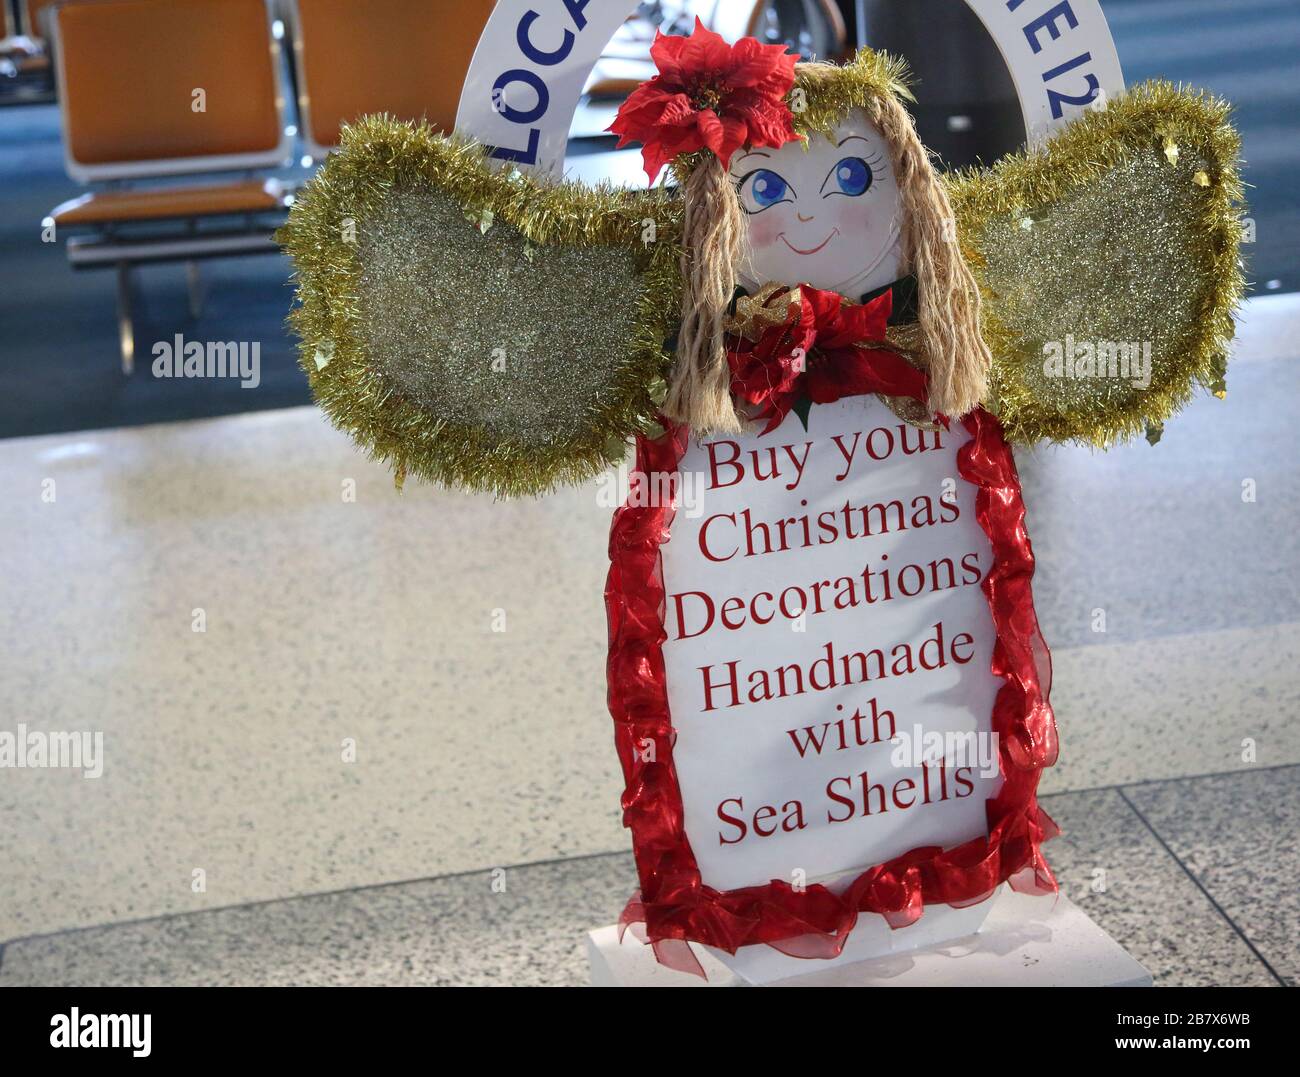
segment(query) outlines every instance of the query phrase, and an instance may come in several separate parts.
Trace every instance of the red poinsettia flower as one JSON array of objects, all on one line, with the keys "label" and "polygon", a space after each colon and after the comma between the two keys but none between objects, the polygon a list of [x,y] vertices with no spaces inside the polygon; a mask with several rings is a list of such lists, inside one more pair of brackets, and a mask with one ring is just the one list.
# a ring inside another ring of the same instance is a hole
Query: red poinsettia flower
[{"label": "red poinsettia flower", "polygon": [[624,102],[609,130],[620,136],[617,149],[633,142],[642,142],[644,168],[652,184],[662,167],[678,155],[708,148],[726,167],[735,151],[745,145],[777,147],[798,138],[785,97],[793,85],[796,56],[786,52],[784,45],[764,45],[749,36],[732,45],[705,27],[697,16],[694,32],[688,36],[666,36],[658,32],[649,52],[660,74],[639,86]]}]

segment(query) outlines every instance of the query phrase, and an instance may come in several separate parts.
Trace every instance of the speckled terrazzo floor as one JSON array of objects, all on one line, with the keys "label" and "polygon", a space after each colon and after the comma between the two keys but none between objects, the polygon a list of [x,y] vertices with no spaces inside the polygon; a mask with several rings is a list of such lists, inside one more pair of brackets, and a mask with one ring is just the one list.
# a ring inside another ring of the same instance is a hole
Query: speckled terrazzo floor
[{"label": "speckled terrazzo floor", "polygon": [[[579,985],[586,982],[585,931],[612,918],[636,883],[630,853],[613,853],[84,929],[11,942],[3,949],[0,986],[45,985]],[[1047,847],[1062,890],[1150,970],[1159,986],[1271,986],[1295,981],[1300,965],[1300,910],[1295,901],[1296,824],[1300,817],[1300,766],[1046,797],[1043,802],[1065,833]],[[1284,825],[1252,837],[1235,803],[1267,796],[1271,821]],[[1162,810],[1180,818],[1167,842],[1149,826]],[[1235,863],[1233,851],[1239,840],[1252,849],[1253,863]],[[1200,805],[1200,813],[1178,811],[1186,802]]]},{"label": "speckled terrazzo floor", "polygon": [[[7,619],[0,623],[0,726],[103,731],[106,769],[97,780],[53,770],[0,770],[1,984],[151,982],[580,982],[582,931],[612,917],[632,884],[603,688],[605,539],[609,512],[595,485],[512,505],[408,485],[405,495],[308,408],[206,421],[0,442]],[[1062,759],[1042,785],[1068,833],[1051,852],[1068,894],[1166,983],[1292,983],[1300,972],[1296,903],[1299,608],[1296,590],[1300,441],[1289,404],[1300,390],[1300,365],[1276,350],[1277,339],[1297,340],[1294,307],[1252,307],[1268,329],[1231,369],[1227,401],[1199,398],[1153,450],[1143,442],[1102,455],[1068,447],[1021,454],[1045,635],[1054,650]],[[506,893],[492,890],[492,869],[505,869]]]}]

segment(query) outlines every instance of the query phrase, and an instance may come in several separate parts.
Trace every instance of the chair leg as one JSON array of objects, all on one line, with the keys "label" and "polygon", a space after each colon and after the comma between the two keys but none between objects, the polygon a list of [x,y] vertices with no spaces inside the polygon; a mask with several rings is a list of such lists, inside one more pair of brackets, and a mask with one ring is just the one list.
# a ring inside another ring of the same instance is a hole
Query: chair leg
[{"label": "chair leg", "polygon": [[197,320],[202,314],[204,297],[202,290],[202,282],[198,262],[190,259],[186,264],[186,276],[188,291],[190,316]]},{"label": "chair leg", "polygon": [[122,374],[129,375],[133,372],[134,358],[134,330],[131,297],[131,267],[129,263],[122,262],[117,265],[117,297],[119,340],[121,357]]}]

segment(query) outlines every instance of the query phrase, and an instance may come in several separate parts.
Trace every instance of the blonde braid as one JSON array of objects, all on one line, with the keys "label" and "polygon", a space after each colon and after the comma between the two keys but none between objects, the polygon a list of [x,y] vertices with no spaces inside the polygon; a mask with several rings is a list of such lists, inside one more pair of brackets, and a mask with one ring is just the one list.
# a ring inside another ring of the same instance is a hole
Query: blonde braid
[{"label": "blonde braid", "polygon": [[664,409],[669,418],[686,423],[698,434],[739,432],[742,428],[730,395],[731,374],[726,354],[723,326],[726,312],[733,297],[746,234],[745,216],[732,181],[716,156],[705,153],[684,183],[681,324],[678,337],[676,362]]},{"label": "blonde braid", "polygon": [[904,255],[917,281],[920,358],[930,377],[929,404],[932,410],[958,418],[976,406],[985,394],[991,355],[980,333],[980,298],[978,285],[961,252],[956,233],[954,216],[944,187],[905,107],[891,95],[873,99],[869,112],[891,149],[904,218]]}]

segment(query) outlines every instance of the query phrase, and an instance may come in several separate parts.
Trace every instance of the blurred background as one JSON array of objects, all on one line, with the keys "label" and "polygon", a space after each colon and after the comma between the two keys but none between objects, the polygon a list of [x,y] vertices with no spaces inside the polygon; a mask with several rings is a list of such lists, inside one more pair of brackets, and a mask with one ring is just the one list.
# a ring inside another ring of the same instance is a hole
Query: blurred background
[{"label": "blurred background", "polygon": [[[269,238],[287,199],[335,143],[341,123],[376,110],[447,125],[453,122],[460,83],[492,0],[305,0],[234,4],[139,0],[99,3],[4,0],[7,36],[0,63],[0,255],[6,330],[0,378],[0,437],[133,424],[306,403],[308,391],[283,325],[289,267]],[[842,59],[858,41],[906,55],[918,76],[918,125],[927,144],[954,166],[993,160],[1023,141],[1019,107],[998,51],[966,4],[949,0],[800,0],[677,2],[650,3],[614,38],[573,125],[574,175],[636,181],[636,152],[609,157],[614,140],[603,134],[622,94],[651,72],[646,49],[655,29],[683,32],[697,13],[731,37],[744,33],[790,44],[804,55]],[[1258,239],[1251,251],[1250,277],[1259,291],[1296,290],[1300,156],[1295,120],[1300,92],[1291,74],[1300,37],[1300,7],[1285,0],[1106,0],[1105,9],[1129,83],[1157,76],[1207,88],[1236,105]],[[209,339],[259,339],[263,380],[255,391],[210,381],[121,376],[122,334],[153,342],[193,328]],[[211,95],[238,92],[242,108],[221,125],[197,125],[162,104],[172,83],[183,102],[199,84]]]},{"label": "blurred background", "polygon": [[[0,769],[0,983],[582,983],[581,932],[612,920],[634,885],[604,693],[603,583],[609,510],[590,485],[512,504],[409,484],[404,494],[315,412],[284,321],[293,297],[289,263],[271,239],[294,195],[357,115],[381,111],[451,126],[465,69],[493,0],[0,0],[0,548],[5,564],[0,649],[1,726],[105,731],[104,776]],[[1163,440],[1096,453],[1068,445],[1018,452],[1038,560],[1037,606],[1055,661],[1062,762],[1044,777],[1045,804],[1067,833],[1047,850],[1065,891],[1166,983],[1293,984],[1300,975],[1300,794],[1300,647],[1298,358],[1300,266],[1300,5],[1293,0],[1102,0],[1128,84],[1160,76],[1230,98],[1241,133],[1255,239],[1246,249],[1251,287],[1223,401],[1204,395],[1168,425]],[[998,52],[962,0],[648,1],[610,43],[573,121],[566,166],[571,177],[642,183],[638,151],[616,152],[604,131],[624,94],[647,74],[653,32],[685,33],[696,14],[731,39],[747,33],[831,60],[864,43],[904,54],[918,75],[916,116],[924,140],[950,166],[992,161],[1023,142],[1019,106]],[[176,338],[255,343],[261,351],[256,385],[229,378],[154,378],[151,349]]]}]

